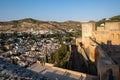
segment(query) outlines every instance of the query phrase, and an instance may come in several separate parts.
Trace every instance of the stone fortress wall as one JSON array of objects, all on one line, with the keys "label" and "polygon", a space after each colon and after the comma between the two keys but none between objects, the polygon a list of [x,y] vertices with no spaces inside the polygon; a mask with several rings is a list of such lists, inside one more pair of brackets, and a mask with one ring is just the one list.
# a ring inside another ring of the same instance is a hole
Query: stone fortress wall
[{"label": "stone fortress wall", "polygon": [[[82,41],[81,41],[84,45],[84,47],[86,50],[90,59],[91,59],[91,61],[95,62],[95,57],[96,59],[95,52],[96,46],[94,46],[95,44],[94,45],[92,41],[92,44],[90,38],[96,42],[97,43],[101,45],[104,44],[102,45],[114,45],[118,47],[120,46],[120,22],[107,22],[109,23],[105,23],[105,25],[101,27],[99,27],[99,28],[95,26],[95,23],[83,23],[82,26]],[[78,39],[76,39],[76,44],[78,45],[78,49],[80,47],[79,44],[80,40]],[[117,50],[116,50],[117,52],[119,51]],[[112,46],[108,46],[110,47]]]},{"label": "stone fortress wall", "polygon": [[[81,53],[84,57],[88,56],[88,57],[92,62],[96,64],[98,72],[98,76],[100,77],[100,80],[106,80],[105,75],[109,75],[109,71],[112,70],[114,78],[114,80],[119,80],[119,69],[118,64],[114,63],[115,62],[111,59],[111,55],[110,57],[106,52],[106,51],[103,50],[99,44],[102,45],[100,44],[106,45],[110,45],[109,47],[111,47],[111,45],[114,45],[118,47],[119,45],[120,47],[120,22],[110,22],[104,23],[106,24],[101,27],[97,27],[96,28],[95,23],[91,22],[92,23],[87,22],[89,23],[83,23],[82,26],[82,39],[80,40],[81,39],[76,39],[76,44],[78,47],[78,51],[81,50],[80,43],[81,42],[83,43],[83,47],[85,51],[88,54],[86,55],[85,53],[81,52]],[[116,54],[118,53],[114,53],[114,55]]]},{"label": "stone fortress wall", "polygon": [[105,23],[105,26],[104,27],[100,27],[98,28],[97,26],[97,30],[92,32],[92,36],[91,37],[95,39],[96,39],[97,42],[101,44],[101,43],[106,44],[119,45],[120,45],[120,22],[109,22]]}]

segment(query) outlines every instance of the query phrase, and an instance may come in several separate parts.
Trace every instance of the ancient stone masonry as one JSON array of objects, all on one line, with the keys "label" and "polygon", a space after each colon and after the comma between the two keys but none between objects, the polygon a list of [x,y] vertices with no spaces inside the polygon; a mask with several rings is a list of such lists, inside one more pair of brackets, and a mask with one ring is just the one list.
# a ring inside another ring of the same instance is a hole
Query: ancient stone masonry
[{"label": "ancient stone masonry", "polygon": [[120,56],[119,58],[120,54],[120,22],[109,22],[105,23],[105,25],[99,27],[95,26],[95,23],[94,22],[91,22],[87,23],[83,23],[82,26],[82,39],[76,39],[76,44],[78,47],[78,51],[81,51],[80,45],[80,41],[83,44],[82,49],[83,47],[86,53],[87,51],[87,54],[85,54],[82,52],[80,53],[84,56],[82,57],[88,56],[89,60],[94,63],[97,67],[97,72],[100,79],[101,80],[110,80],[111,77],[112,79],[113,80],[119,80],[119,75],[120,61],[119,63]]},{"label": "ancient stone masonry", "polygon": [[109,23],[105,23],[105,26],[99,27],[95,27],[95,23],[83,23],[82,26],[82,42],[86,41],[84,40],[86,37],[90,37],[97,41],[97,42],[101,44],[101,43],[108,44],[116,45],[120,45],[120,22],[107,22]]}]

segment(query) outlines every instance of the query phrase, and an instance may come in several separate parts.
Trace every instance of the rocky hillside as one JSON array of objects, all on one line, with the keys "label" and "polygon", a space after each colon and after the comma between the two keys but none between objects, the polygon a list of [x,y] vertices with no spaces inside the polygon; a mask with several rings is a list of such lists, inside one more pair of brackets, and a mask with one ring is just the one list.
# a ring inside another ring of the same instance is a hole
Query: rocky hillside
[{"label": "rocky hillside", "polygon": [[81,23],[76,21],[71,21],[61,22],[49,21],[45,21],[37,20],[30,18],[25,18],[27,19],[16,20],[4,22],[0,22],[0,31],[9,31],[7,30],[16,31],[25,31],[32,28],[34,30],[38,30],[36,31],[41,30],[45,30],[52,29],[50,30],[59,29],[66,29],[70,30],[68,29],[80,30],[81,28]]}]

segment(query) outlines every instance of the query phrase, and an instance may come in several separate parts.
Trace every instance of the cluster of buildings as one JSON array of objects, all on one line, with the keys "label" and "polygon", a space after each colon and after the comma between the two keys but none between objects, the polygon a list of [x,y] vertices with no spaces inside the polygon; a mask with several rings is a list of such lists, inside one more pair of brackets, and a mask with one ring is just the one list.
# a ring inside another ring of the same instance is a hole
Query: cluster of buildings
[{"label": "cluster of buildings", "polygon": [[48,38],[38,39],[37,36],[35,40],[33,39],[27,38],[26,36],[26,38],[22,36],[22,37],[13,38],[7,35],[5,36],[6,38],[6,40],[0,39],[0,58],[4,59],[4,60],[9,62],[20,66],[21,67],[28,67],[33,64],[40,60],[40,58],[45,57],[45,55],[48,55],[50,57],[53,52],[61,47],[59,40],[54,38]]}]

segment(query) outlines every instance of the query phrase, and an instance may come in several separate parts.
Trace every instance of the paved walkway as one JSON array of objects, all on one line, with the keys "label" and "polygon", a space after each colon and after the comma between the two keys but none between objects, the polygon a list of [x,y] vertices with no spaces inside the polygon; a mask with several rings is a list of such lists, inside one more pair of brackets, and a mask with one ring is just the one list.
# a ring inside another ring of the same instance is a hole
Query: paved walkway
[{"label": "paved walkway", "polygon": [[70,73],[66,71],[66,72],[55,69],[53,67],[49,66],[41,66],[41,64],[36,63],[34,64],[30,67],[28,69],[32,70],[41,74],[42,74],[47,77],[52,79],[53,80],[97,80],[95,79],[91,79],[90,77],[86,77],[86,78],[82,76],[70,74]]}]

